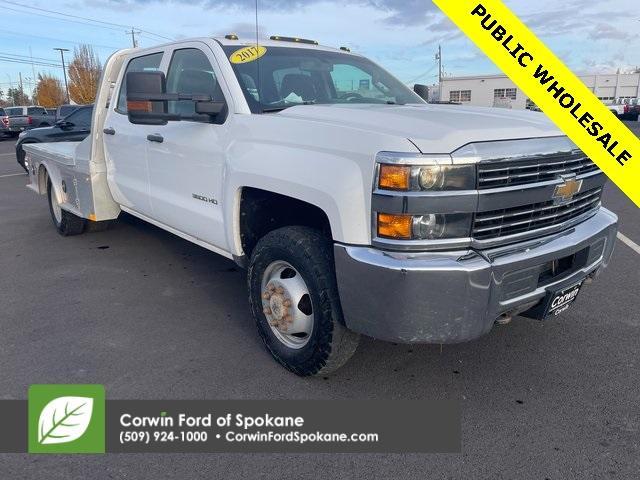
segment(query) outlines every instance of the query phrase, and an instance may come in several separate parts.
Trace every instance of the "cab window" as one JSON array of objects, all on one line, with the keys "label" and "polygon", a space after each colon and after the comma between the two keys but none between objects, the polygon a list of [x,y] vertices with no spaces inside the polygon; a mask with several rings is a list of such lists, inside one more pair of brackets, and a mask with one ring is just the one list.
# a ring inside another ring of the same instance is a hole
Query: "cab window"
[{"label": "cab window", "polygon": [[[225,102],[224,96],[210,62],[202,50],[191,48],[176,50],[173,54],[166,78],[167,93],[195,94],[210,95],[214,102]],[[169,113],[178,114],[184,117],[195,116],[195,101],[169,101],[168,106]],[[222,122],[225,115],[220,115]]]},{"label": "cab window", "polygon": [[136,72],[155,71],[159,70],[160,64],[162,60],[163,52],[160,52],[152,54],[134,58],[129,63],[121,82],[116,111],[125,114],[127,113],[126,94],[126,75],[130,72]]}]

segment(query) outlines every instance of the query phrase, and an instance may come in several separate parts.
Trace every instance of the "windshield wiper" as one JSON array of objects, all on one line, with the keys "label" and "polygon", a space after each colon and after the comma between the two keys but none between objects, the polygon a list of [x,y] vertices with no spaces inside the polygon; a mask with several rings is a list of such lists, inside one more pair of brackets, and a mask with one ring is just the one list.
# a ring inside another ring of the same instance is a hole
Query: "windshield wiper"
[{"label": "windshield wiper", "polygon": [[302,105],[314,105],[316,101],[305,101],[305,102],[286,105],[275,107],[264,108],[262,109],[262,113],[273,113],[278,112],[291,107]]}]

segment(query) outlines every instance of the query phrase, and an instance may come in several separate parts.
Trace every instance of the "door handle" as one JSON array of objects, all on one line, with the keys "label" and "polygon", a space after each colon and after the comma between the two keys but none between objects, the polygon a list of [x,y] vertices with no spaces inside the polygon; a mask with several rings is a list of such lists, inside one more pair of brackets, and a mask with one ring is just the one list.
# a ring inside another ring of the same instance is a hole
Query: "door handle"
[{"label": "door handle", "polygon": [[116,133],[114,129],[110,127],[103,129],[103,133],[109,135],[115,135],[115,133]]},{"label": "door handle", "polygon": [[153,142],[162,143],[164,139],[163,138],[161,135],[157,134],[150,134],[148,135],[147,136],[147,140]]}]

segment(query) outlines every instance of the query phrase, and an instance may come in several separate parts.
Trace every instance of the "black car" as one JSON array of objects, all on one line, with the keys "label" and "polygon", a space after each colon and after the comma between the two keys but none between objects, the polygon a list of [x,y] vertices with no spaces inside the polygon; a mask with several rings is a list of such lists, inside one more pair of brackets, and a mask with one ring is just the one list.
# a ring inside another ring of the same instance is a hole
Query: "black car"
[{"label": "black car", "polygon": [[59,106],[56,110],[56,120],[61,120],[63,119],[78,109],[79,107],[78,105],[74,105],[66,104]]},{"label": "black car", "polygon": [[26,171],[25,162],[25,152],[22,147],[23,144],[32,143],[44,143],[68,141],[81,141],[89,135],[93,110],[93,105],[87,105],[78,107],[70,114],[63,119],[56,122],[54,126],[32,129],[21,133],[16,144],[16,153],[17,161]]}]

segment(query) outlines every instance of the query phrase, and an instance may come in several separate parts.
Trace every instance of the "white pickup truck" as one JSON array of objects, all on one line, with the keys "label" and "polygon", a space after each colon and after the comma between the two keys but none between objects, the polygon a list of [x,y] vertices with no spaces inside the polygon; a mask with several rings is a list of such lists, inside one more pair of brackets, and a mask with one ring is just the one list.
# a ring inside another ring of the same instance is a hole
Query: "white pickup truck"
[{"label": "white pickup truck", "polygon": [[544,117],[524,112],[427,104],[384,69],[347,49],[326,48],[308,40],[273,37],[259,45],[232,36],[186,40],[152,48],[119,51],[107,61],[96,101],[91,134],[83,142],[25,145],[31,190],[48,195],[53,223],[63,236],[107,226],[124,211],[230,259],[248,270],[249,303],[261,337],[275,360],[299,375],[325,374],[344,364],[354,352],[361,334],[388,341],[411,343],[454,343],[472,340],[520,314],[536,318],[555,317],[574,301],[582,285],[598,274],[612,257],[618,218],[600,205],[606,178],[596,165]]}]

